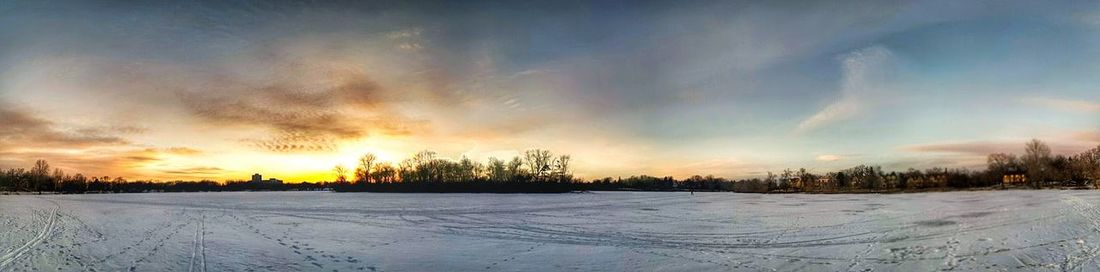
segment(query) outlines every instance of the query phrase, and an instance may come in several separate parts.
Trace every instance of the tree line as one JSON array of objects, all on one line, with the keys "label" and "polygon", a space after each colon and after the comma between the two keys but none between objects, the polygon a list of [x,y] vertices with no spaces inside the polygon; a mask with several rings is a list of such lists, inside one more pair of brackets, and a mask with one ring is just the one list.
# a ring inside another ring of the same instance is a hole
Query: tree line
[{"label": "tree line", "polygon": [[770,192],[879,192],[921,190],[941,190],[992,187],[1028,187],[1032,188],[1097,186],[1100,179],[1100,146],[1072,155],[1053,155],[1049,146],[1038,139],[1025,143],[1025,151],[1022,155],[998,153],[988,155],[986,170],[951,168],[910,169],[903,171],[885,171],[879,166],[862,165],[822,174],[811,173],[804,168],[793,170],[789,169],[759,177],[733,180],[720,177],[696,175],[683,179],[642,175],[623,178],[606,178],[583,181],[575,178],[571,172],[569,155],[556,155],[547,150],[533,149],[507,160],[491,158],[484,164],[465,157],[455,160],[441,158],[433,151],[421,151],[396,164],[380,161],[375,155],[368,153],[360,157],[352,170],[340,164],[333,168],[334,181],[329,182],[279,184],[257,183],[235,180],[219,182],[209,180],[160,182],[146,181],[129,181],[120,177],[88,177],[81,174],[70,175],[59,169],[52,169],[46,160],[38,160],[31,169],[10,169],[0,172],[0,191],[60,192],[65,193],[108,192],[147,192],[293,190],[332,190],[344,192],[473,192],[512,193],[516,192],[547,193],[576,191],[629,190],[658,191],[687,190],[765,193]]},{"label": "tree line", "polygon": [[369,153],[360,157],[350,180],[347,168],[341,165],[334,166],[335,185],[334,190],[339,191],[395,192],[564,192],[576,190],[576,183],[570,169],[571,156],[567,155],[555,155],[547,150],[536,149],[525,151],[522,155],[506,160],[491,158],[485,163],[474,161],[464,156],[456,161],[438,157],[434,151],[421,151],[402,161],[395,166],[388,162],[379,162],[376,156]]},{"label": "tree line", "polygon": [[679,181],[671,177],[636,176],[614,179],[609,177],[588,182],[578,187],[590,190],[702,190],[764,193],[769,192],[880,192],[926,190],[941,190],[996,187],[1037,188],[1098,186],[1100,179],[1100,146],[1072,155],[1053,155],[1049,146],[1040,140],[1034,139],[1025,144],[1025,154],[997,153],[988,155],[986,170],[972,170],[964,168],[933,168],[921,170],[911,168],[904,171],[883,171],[880,166],[861,165],[823,174],[812,173],[803,168],[796,170],[787,169],[777,173],[769,172],[763,177],[734,180],[710,176],[693,176]]},{"label": "tree line", "polygon": [[275,190],[322,190],[332,187],[331,183],[326,182],[314,183],[307,182],[292,184],[258,184],[241,180],[232,180],[221,182],[211,180],[158,182],[154,181],[130,181],[122,177],[98,176],[86,176],[82,174],[67,174],[62,169],[52,168],[46,160],[37,160],[31,169],[15,168],[0,171],[0,191],[33,192],[82,193],[129,193],[152,192],[186,192],[209,191],[252,191]]}]

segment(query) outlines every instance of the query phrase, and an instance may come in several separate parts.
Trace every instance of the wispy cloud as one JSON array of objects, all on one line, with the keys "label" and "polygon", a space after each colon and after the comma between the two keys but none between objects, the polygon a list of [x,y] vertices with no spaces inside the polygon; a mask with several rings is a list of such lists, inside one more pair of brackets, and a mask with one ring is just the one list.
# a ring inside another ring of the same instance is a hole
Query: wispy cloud
[{"label": "wispy cloud", "polygon": [[[952,153],[978,155],[983,156],[994,153],[1022,153],[1025,146],[1025,140],[1018,141],[980,141],[932,143],[906,146],[901,148],[902,150],[921,153]],[[1060,141],[1055,142],[1047,141],[1047,143],[1055,154],[1072,154],[1080,152],[1093,146],[1085,143]]]},{"label": "wispy cloud", "polygon": [[190,167],[190,168],[167,170],[161,171],[164,173],[180,175],[209,175],[223,173],[224,169],[216,167]]},{"label": "wispy cloud", "polygon": [[1057,98],[1041,97],[1025,97],[1020,99],[1023,103],[1059,110],[1095,113],[1100,112],[1100,103],[1083,100],[1061,99]]},{"label": "wispy cloud", "polygon": [[204,153],[200,150],[192,148],[186,147],[169,147],[171,148],[166,148],[163,150],[165,153],[179,155],[196,155]]},{"label": "wispy cloud", "polygon": [[1088,142],[1093,143],[1100,143],[1100,130],[1089,130],[1087,131],[1083,131],[1074,133],[1071,137],[1075,140]]},{"label": "wispy cloud", "polygon": [[892,57],[892,53],[884,47],[874,46],[848,54],[843,59],[843,78],[841,84],[840,97],[836,101],[799,123],[795,131],[799,133],[811,131],[830,124],[855,117],[869,108],[874,106],[883,91],[882,81]]},{"label": "wispy cloud", "polygon": [[146,175],[137,170],[147,165],[162,161],[161,152],[156,149],[148,148],[120,147],[104,147],[80,151],[51,149],[47,148],[22,148],[14,150],[0,151],[0,156],[6,159],[0,162],[2,167],[26,167],[33,164],[35,160],[45,159],[55,168],[62,169],[71,173],[82,173],[88,175],[123,175],[132,178]]},{"label": "wispy cloud", "polygon": [[828,154],[824,154],[826,155],[821,155],[816,157],[816,160],[821,161],[837,161],[842,159],[842,157],[838,155]]},{"label": "wispy cloud", "polygon": [[78,147],[122,145],[130,143],[109,129],[85,127],[86,128],[63,128],[51,121],[40,118],[30,112],[22,110],[0,103],[0,130],[0,150],[13,147],[35,147],[39,146],[50,147]]},{"label": "wispy cloud", "polygon": [[267,80],[221,76],[207,81],[220,83],[206,89],[177,91],[178,95],[186,111],[202,122],[220,127],[247,127],[265,129],[271,136],[240,139],[251,146],[264,150],[276,152],[325,152],[335,150],[337,141],[363,138],[372,134],[391,135],[410,135],[426,131],[429,122],[409,117],[392,106],[406,100],[402,91],[383,88],[365,70],[349,65],[327,61],[324,57],[312,56],[305,52],[298,55],[282,56],[260,62],[275,66],[270,73],[260,76],[271,78]]},{"label": "wispy cloud", "polygon": [[970,142],[957,142],[935,143],[923,144],[907,146],[901,148],[906,151],[929,153],[962,153],[982,155],[996,153],[1018,153],[1023,150],[1024,146],[1023,142],[1018,143],[1012,142],[1000,142],[978,141]]}]

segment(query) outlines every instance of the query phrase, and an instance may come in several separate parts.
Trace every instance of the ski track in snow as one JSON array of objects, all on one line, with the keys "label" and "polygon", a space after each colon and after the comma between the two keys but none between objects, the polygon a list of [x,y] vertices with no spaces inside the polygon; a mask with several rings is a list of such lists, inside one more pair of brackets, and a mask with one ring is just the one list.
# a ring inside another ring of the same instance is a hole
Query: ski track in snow
[{"label": "ski track in snow", "polygon": [[230,193],[19,196],[0,199],[32,208],[21,212],[5,212],[6,205],[0,205],[0,247],[7,250],[0,257],[0,270],[155,271],[159,270],[330,271],[435,270],[446,267],[455,270],[781,270],[869,271],[874,270],[1015,270],[1076,271],[1100,269],[1095,260],[1100,253],[1100,211],[1092,192],[1047,190],[883,195],[753,195],[722,193],[597,193],[553,195],[261,193]]},{"label": "ski track in snow", "polygon": [[196,225],[195,237],[193,241],[192,252],[188,270],[189,272],[194,271],[199,271],[206,272],[205,239],[205,214],[200,211],[200,216]]},{"label": "ski track in snow", "polygon": [[0,257],[0,271],[4,270],[17,261],[30,250],[41,243],[53,233],[58,219],[61,207],[58,203],[50,201],[56,206],[47,214],[46,222],[42,227],[36,236],[35,236],[22,245],[14,249]]}]

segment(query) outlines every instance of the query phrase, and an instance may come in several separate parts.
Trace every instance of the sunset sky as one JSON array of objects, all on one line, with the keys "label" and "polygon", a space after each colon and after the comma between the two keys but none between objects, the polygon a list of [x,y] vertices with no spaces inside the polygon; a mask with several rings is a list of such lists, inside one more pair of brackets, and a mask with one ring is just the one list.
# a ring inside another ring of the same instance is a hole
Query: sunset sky
[{"label": "sunset sky", "polygon": [[510,158],[531,147],[572,155],[575,175],[585,178],[642,174],[683,177],[693,174],[744,177],[801,166],[820,173],[863,164],[880,164],[886,169],[983,166],[989,152],[1022,152],[1024,141],[1035,137],[1048,142],[1056,153],[1075,153],[1100,144],[1100,4],[1095,1],[743,1],[664,1],[648,4],[635,1],[549,1],[545,4],[451,1],[429,5],[396,2],[330,3],[199,1],[140,5],[89,1],[1,1],[0,6],[0,168],[29,167],[40,158],[68,172],[145,179],[246,179],[253,171],[292,181],[330,179],[334,164],[354,165],[355,157],[368,151],[394,163],[419,150],[431,149],[448,158]]}]

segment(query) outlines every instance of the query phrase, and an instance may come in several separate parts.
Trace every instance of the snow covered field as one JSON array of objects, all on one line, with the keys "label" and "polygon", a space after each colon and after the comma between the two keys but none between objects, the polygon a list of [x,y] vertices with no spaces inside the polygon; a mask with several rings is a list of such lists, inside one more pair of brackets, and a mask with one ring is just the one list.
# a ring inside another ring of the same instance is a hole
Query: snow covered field
[{"label": "snow covered field", "polygon": [[506,271],[795,270],[857,271],[876,270],[924,271],[937,270],[1100,270],[1100,191],[1035,191],[958,192],[884,195],[765,195],[725,193],[609,192],[545,195],[444,194],[370,194],[306,192],[190,193],[33,196],[0,196],[0,270],[29,271],[430,271]]}]

